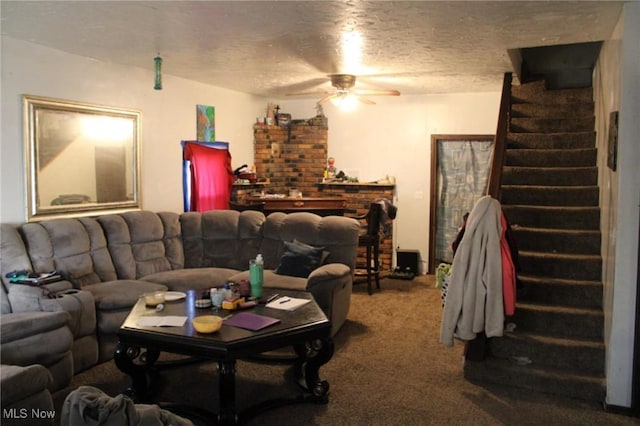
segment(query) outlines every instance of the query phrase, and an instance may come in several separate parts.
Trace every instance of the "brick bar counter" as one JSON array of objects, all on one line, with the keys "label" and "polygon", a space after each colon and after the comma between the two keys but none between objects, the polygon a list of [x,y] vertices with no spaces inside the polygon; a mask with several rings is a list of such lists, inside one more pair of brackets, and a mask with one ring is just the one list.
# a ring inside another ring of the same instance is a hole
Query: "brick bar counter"
[{"label": "brick bar counter", "polygon": [[[341,196],[345,198],[347,203],[345,212],[345,216],[363,215],[367,213],[370,204],[379,198],[386,198],[393,202],[395,185],[368,184],[366,183],[320,183],[316,185],[318,191],[314,196],[322,197],[323,196],[330,197]],[[386,271],[391,270],[392,263],[393,245],[391,236],[381,239],[380,251],[381,265],[382,271]],[[358,263],[365,263],[365,248],[360,248],[358,256]]]}]

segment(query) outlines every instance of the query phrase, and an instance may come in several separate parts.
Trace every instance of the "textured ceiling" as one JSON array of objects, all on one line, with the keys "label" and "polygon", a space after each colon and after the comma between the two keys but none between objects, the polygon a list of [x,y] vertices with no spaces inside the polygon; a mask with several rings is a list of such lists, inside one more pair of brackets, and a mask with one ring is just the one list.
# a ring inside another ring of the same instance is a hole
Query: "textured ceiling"
[{"label": "textured ceiling", "polygon": [[518,48],[605,40],[610,37],[622,9],[622,2],[596,2],[524,1],[513,2],[349,1],[79,1],[4,1],[0,3],[2,34],[102,61],[153,69],[153,58],[159,52],[164,59],[163,73],[256,95],[280,98],[291,92],[330,88],[326,75],[332,73],[352,73],[359,76],[355,87],[362,89],[396,89],[405,94],[499,91],[504,71],[513,71],[507,50]]}]

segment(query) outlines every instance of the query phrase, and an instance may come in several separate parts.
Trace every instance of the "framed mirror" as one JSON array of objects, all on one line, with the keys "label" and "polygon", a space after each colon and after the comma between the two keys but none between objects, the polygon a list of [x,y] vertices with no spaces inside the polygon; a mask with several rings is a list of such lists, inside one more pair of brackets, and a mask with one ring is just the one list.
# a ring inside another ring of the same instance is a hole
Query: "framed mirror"
[{"label": "framed mirror", "polygon": [[27,196],[27,217],[29,222],[59,217],[87,216],[140,209],[140,115],[137,111],[27,95],[23,95],[23,102]]}]

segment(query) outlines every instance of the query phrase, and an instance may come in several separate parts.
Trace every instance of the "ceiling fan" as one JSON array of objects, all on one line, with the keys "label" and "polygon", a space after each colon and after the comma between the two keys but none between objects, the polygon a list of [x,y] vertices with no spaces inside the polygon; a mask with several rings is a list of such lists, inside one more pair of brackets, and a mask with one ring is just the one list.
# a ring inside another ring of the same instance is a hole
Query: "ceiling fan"
[{"label": "ceiling fan", "polygon": [[326,95],[319,99],[317,103],[320,104],[329,101],[338,106],[347,106],[347,103],[354,106],[357,101],[367,104],[375,104],[375,102],[362,96],[400,96],[399,90],[352,90],[356,81],[356,76],[351,74],[330,74],[329,77],[332,85],[336,90],[332,92],[326,90],[292,93],[286,95],[289,96]]}]

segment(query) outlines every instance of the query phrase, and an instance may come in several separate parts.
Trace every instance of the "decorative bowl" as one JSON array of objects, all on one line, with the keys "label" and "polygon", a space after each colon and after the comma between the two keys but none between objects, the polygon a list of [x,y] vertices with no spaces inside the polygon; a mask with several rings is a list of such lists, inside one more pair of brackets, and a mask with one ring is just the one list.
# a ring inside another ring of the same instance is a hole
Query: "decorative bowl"
[{"label": "decorative bowl", "polygon": [[144,293],[143,297],[145,301],[145,305],[149,307],[154,307],[165,302],[166,291],[155,291],[153,292]]},{"label": "decorative bowl", "polygon": [[194,327],[197,332],[205,334],[212,333],[218,331],[221,327],[223,321],[221,317],[213,315],[205,315],[193,318],[192,322]]}]

